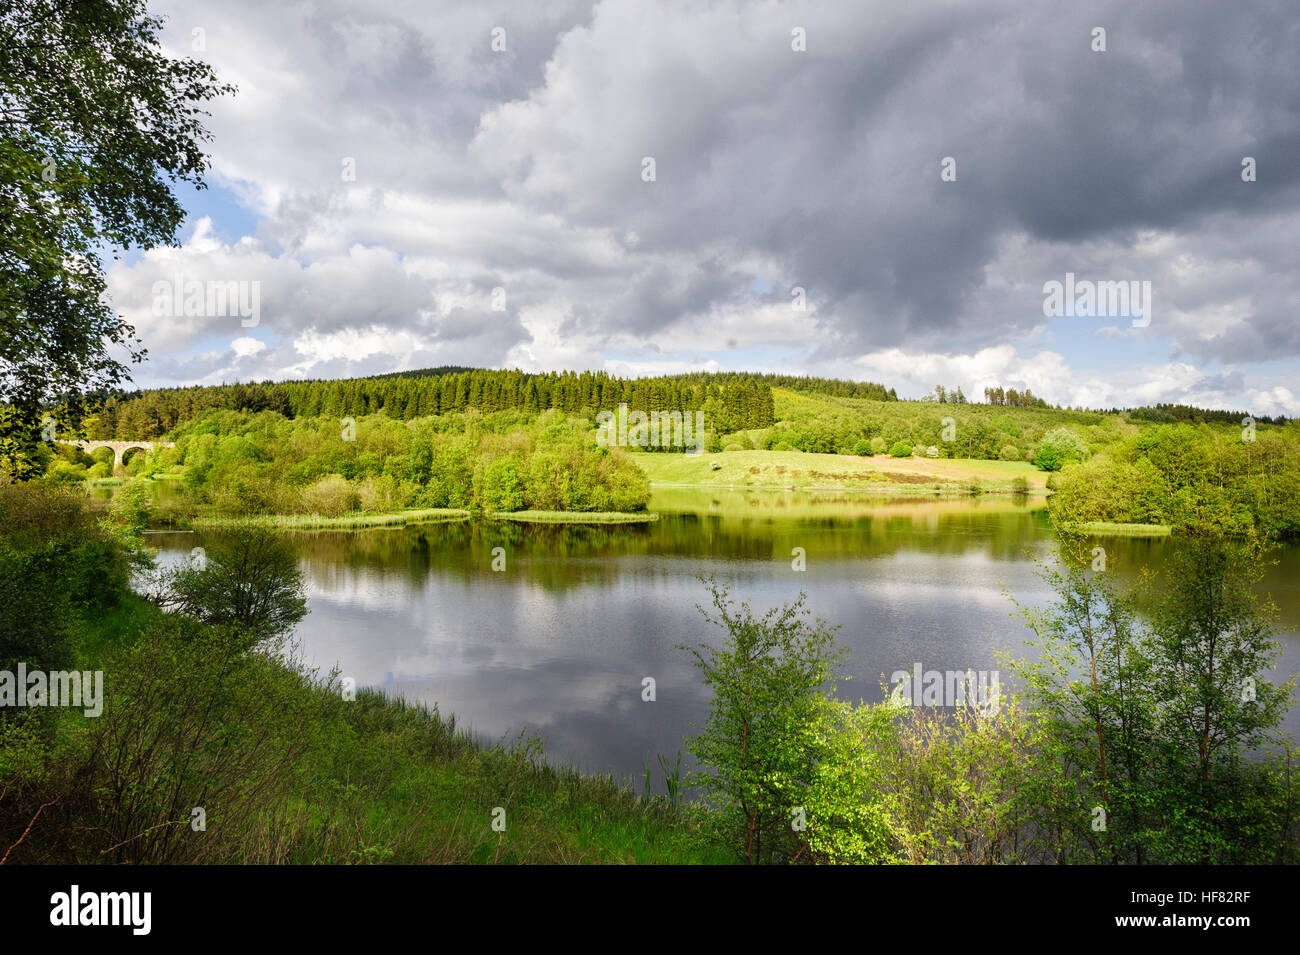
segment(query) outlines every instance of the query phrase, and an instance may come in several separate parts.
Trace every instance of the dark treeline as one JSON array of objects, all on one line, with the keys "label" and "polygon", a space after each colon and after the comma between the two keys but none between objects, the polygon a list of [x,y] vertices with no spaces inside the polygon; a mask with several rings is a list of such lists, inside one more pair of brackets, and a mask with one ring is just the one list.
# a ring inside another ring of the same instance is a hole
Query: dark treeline
[{"label": "dark treeline", "polygon": [[[1240,424],[1243,418],[1247,417],[1247,412],[1239,411],[1211,410],[1180,404],[1158,404],[1132,409],[1127,412],[1131,420],[1168,424],[1183,422]],[[1272,417],[1261,416],[1253,418],[1257,423],[1282,424],[1287,420],[1282,416]]]},{"label": "dark treeline", "polygon": [[697,373],[651,378],[621,379],[602,372],[571,372],[532,374],[517,371],[447,368],[355,379],[243,383],[150,390],[104,399],[85,428],[90,438],[122,437],[144,439],[164,435],[180,423],[212,410],[275,411],[288,418],[363,416],[380,412],[397,421],[474,409],[485,414],[508,410],[535,412],[556,408],[570,414],[616,409],[621,402],[639,411],[705,411],[710,429],[725,432],[770,426],[774,421],[771,387],[756,375],[737,373]]},{"label": "dark treeline", "polygon": [[770,387],[786,388],[795,391],[822,394],[838,397],[863,398],[881,401],[898,401],[896,391],[881,384],[870,382],[862,382],[807,376],[800,376],[767,373],[747,375]]},{"label": "dark treeline", "polygon": [[1032,407],[1045,408],[1050,407],[1046,401],[1033,395],[1029,387],[1020,392],[1013,388],[1007,388],[999,387],[988,387],[984,388],[985,403],[992,405],[1011,407]]}]

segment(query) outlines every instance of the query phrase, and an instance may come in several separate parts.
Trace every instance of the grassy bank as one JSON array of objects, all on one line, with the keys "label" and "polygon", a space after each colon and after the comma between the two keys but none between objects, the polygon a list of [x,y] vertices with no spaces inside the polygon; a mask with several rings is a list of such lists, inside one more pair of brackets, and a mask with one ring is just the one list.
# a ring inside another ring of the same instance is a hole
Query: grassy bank
[{"label": "grassy bank", "polygon": [[1086,534],[1093,536],[1124,537],[1166,537],[1172,533],[1172,526],[1163,524],[1148,524],[1105,522],[1098,521],[1076,525],[1077,529]]},{"label": "grassy bank", "polygon": [[[374,513],[353,513],[336,516],[312,514],[264,515],[209,515],[192,518],[184,522],[196,529],[225,528],[252,525],[288,530],[392,528],[420,524],[457,522],[470,520],[474,515],[467,509],[440,508]],[[611,524],[646,523],[658,520],[658,514],[647,512],[578,512],[556,511],[517,511],[513,512],[492,512],[484,516],[491,520],[537,523],[570,524]]]},{"label": "grassy bank", "polygon": [[487,516],[494,520],[499,520],[534,523],[602,524],[647,523],[659,520],[659,514],[651,512],[600,512],[590,513],[555,511],[518,511],[514,512],[494,512]]},{"label": "grassy bank", "polygon": [[632,458],[656,486],[680,486],[796,490],[852,490],[891,494],[967,494],[972,483],[977,481],[982,491],[993,493],[1012,493],[1015,479],[1024,478],[1030,493],[1045,493],[1046,474],[1027,463],[965,459],[901,458],[810,453],[795,451],[742,450],[700,455],[639,453]]},{"label": "grassy bank", "polygon": [[454,522],[470,519],[470,511],[462,509],[434,508],[382,513],[354,513],[331,517],[317,514],[259,515],[220,515],[196,517],[188,522],[197,529],[230,527],[250,525],[271,527],[290,530],[329,529],[358,529],[384,527],[399,527],[413,524]]},{"label": "grassy bank", "polygon": [[[473,738],[436,710],[362,689],[349,699],[336,679],[320,678],[259,652],[230,658],[216,633],[199,630],[137,597],[129,596],[86,617],[80,645],[80,665],[107,675],[103,716],[89,720],[74,710],[46,711],[45,732],[26,732],[23,714],[9,724],[0,778],[23,766],[24,786],[11,786],[0,804],[0,842],[14,844],[40,804],[49,804],[8,861],[24,863],[190,863],[277,864],[435,863],[722,863],[729,857],[702,839],[703,810],[671,807],[664,798],[644,799],[616,779],[543,764],[538,742],[522,739],[494,744]],[[191,831],[188,810],[178,811],[161,779],[170,779],[184,794],[181,804],[205,806],[207,831]],[[104,764],[84,756],[109,742],[125,747],[108,781]],[[115,785],[121,790],[116,800],[97,795]]]},{"label": "grassy bank", "polygon": [[775,489],[726,489],[656,485],[652,492],[651,507],[661,514],[691,514],[720,519],[725,522],[743,522],[755,520],[793,522],[820,520],[848,522],[861,520],[906,521],[921,525],[947,515],[967,517],[976,511],[981,514],[1020,514],[1043,508],[1043,498],[1021,495],[937,496],[932,493],[884,495],[838,490],[794,491]]}]

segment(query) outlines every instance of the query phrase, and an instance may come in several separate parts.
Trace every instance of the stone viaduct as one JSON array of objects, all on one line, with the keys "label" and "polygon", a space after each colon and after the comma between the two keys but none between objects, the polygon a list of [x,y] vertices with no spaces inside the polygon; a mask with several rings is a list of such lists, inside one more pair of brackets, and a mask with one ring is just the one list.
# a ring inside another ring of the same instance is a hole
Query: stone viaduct
[{"label": "stone viaduct", "polygon": [[75,441],[62,441],[58,443],[74,445],[87,453],[99,448],[107,447],[113,451],[113,465],[125,464],[125,456],[127,452],[134,450],[141,450],[148,451],[160,447],[173,447],[175,442],[150,441],[113,440],[79,440]]}]

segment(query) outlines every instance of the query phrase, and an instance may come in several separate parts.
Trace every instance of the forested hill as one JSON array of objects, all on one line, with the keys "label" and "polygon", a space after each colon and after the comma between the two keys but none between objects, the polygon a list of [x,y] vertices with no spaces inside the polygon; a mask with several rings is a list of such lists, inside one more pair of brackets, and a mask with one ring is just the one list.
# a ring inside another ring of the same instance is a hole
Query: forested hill
[{"label": "forested hill", "polygon": [[[181,423],[214,410],[275,411],[289,418],[360,416],[380,412],[398,421],[473,409],[483,413],[514,409],[532,412],[555,408],[571,414],[615,409],[622,402],[635,411],[704,411],[712,429],[722,433],[769,427],[775,423],[773,388],[828,399],[862,399],[901,406],[895,390],[878,383],[804,376],[742,372],[699,372],[644,378],[622,378],[603,372],[525,372],[447,366],[348,379],[244,383],[147,390],[111,396],[99,403],[86,423],[87,437],[102,439],[117,437],[144,439],[164,435]],[[1173,405],[1128,410],[1126,416],[1135,423],[1240,421],[1242,412],[1218,412]],[[989,405],[1049,406],[1029,393],[1006,392],[1023,400],[1007,401],[1000,389],[985,389]],[[939,389],[925,401],[966,403],[959,390]],[[1260,423],[1281,423],[1284,419],[1259,418]]]},{"label": "forested hill", "polygon": [[[638,411],[704,411],[712,426],[726,432],[773,425],[772,376],[727,372],[626,379],[599,372],[563,372],[531,373],[448,367],[354,379],[271,382],[149,390],[105,399],[87,423],[87,435],[95,439],[119,436],[142,439],[164,435],[179,423],[213,410],[276,411],[288,418],[358,416],[379,412],[399,421],[472,409],[485,413],[510,409],[537,411],[554,408],[571,413],[616,408],[621,402]],[[862,384],[872,395],[885,393],[883,386]],[[817,380],[806,379],[805,388]]]}]

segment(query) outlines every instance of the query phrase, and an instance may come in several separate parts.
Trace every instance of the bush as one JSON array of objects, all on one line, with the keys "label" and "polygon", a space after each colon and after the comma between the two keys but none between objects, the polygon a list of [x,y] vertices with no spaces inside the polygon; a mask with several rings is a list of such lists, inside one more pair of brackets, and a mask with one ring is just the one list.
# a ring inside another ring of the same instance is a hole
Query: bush
[{"label": "bush", "polygon": [[332,473],[321,478],[303,490],[302,495],[303,506],[310,513],[325,516],[338,516],[358,508],[359,502],[359,495],[353,486],[342,476]]},{"label": "bush", "polygon": [[701,789],[718,811],[719,834],[736,855],[749,863],[793,861],[805,844],[801,833],[792,830],[791,820],[804,807],[807,783],[815,777],[827,754],[829,703],[825,690],[844,661],[845,652],[834,645],[834,631],[821,621],[806,622],[803,595],[794,603],[755,617],[747,602],[735,607],[725,587],[710,582],[715,616],[701,608],[706,620],[721,627],[727,635],[724,646],[685,647],[714,697],[701,733],[687,741],[689,750],[706,770],[692,777],[689,784]]},{"label": "bush", "polygon": [[1083,460],[1087,455],[1087,447],[1083,439],[1075,432],[1067,428],[1055,428],[1044,435],[1033,463],[1043,471],[1058,471],[1068,462]]},{"label": "bush", "polygon": [[[112,674],[112,696],[101,717],[88,721],[86,742],[51,762],[49,777],[39,782],[60,792],[42,798],[57,803],[40,821],[70,833],[66,838],[23,846],[30,852],[71,852],[81,860],[133,864],[220,863],[243,857],[276,863],[283,835],[270,835],[291,818],[286,806],[327,700],[324,694],[304,693],[300,675],[261,654],[248,654],[234,633],[174,618],[151,621],[139,640],[112,650],[104,668]],[[205,808],[207,830],[196,834],[190,827],[193,807]]]},{"label": "bush", "polygon": [[409,505],[409,485],[405,488],[390,475],[386,474],[378,478],[371,476],[358,483],[357,488],[358,508],[368,512],[386,512],[400,509]]},{"label": "bush", "polygon": [[807,818],[806,840],[814,861],[833,864],[878,864],[898,861],[894,848],[894,833],[886,795],[890,768],[897,761],[890,759],[897,707],[859,705],[828,699],[820,725],[819,746],[825,757],[817,765],[803,799]]},{"label": "bush", "polygon": [[875,455],[885,454],[888,446],[886,439],[880,436],[876,436],[870,439],[870,454]]},{"label": "bush", "polygon": [[31,483],[0,486],[0,587],[0,670],[12,671],[20,660],[33,669],[62,669],[74,662],[75,648],[73,636],[81,614],[114,605],[126,587],[130,566],[128,556],[85,510],[82,497],[65,490]]},{"label": "bush", "polygon": [[523,484],[518,460],[512,456],[495,460],[484,469],[480,498],[481,507],[489,511],[516,511],[522,509],[524,504]]},{"label": "bush", "polygon": [[871,443],[864,439],[856,442],[852,450],[852,454],[859,456],[868,456],[873,453]]},{"label": "bush", "polygon": [[890,456],[897,458],[903,458],[912,456],[912,447],[903,441],[898,441],[890,448]]},{"label": "bush", "polygon": [[271,529],[255,526],[243,526],[225,533],[210,545],[202,557],[164,576],[157,602],[208,624],[232,628],[245,637],[249,646],[287,634],[307,612],[303,578],[293,549],[279,539]]},{"label": "bush", "polygon": [[1051,472],[1059,471],[1063,463],[1063,457],[1059,449],[1051,445],[1044,444],[1038,451],[1033,460],[1033,464],[1041,470]]},{"label": "bush", "polygon": [[43,479],[48,484],[65,486],[79,484],[86,480],[88,476],[88,472],[86,468],[60,458],[55,460],[47,470]]},{"label": "bush", "polygon": [[1015,445],[1007,444],[1002,447],[999,453],[1000,459],[1004,461],[1017,461],[1021,459],[1021,452]]},{"label": "bush", "polygon": [[130,537],[137,537],[148,527],[151,505],[150,493],[147,485],[141,480],[132,480],[117,491],[113,496],[110,508],[110,519]]}]

